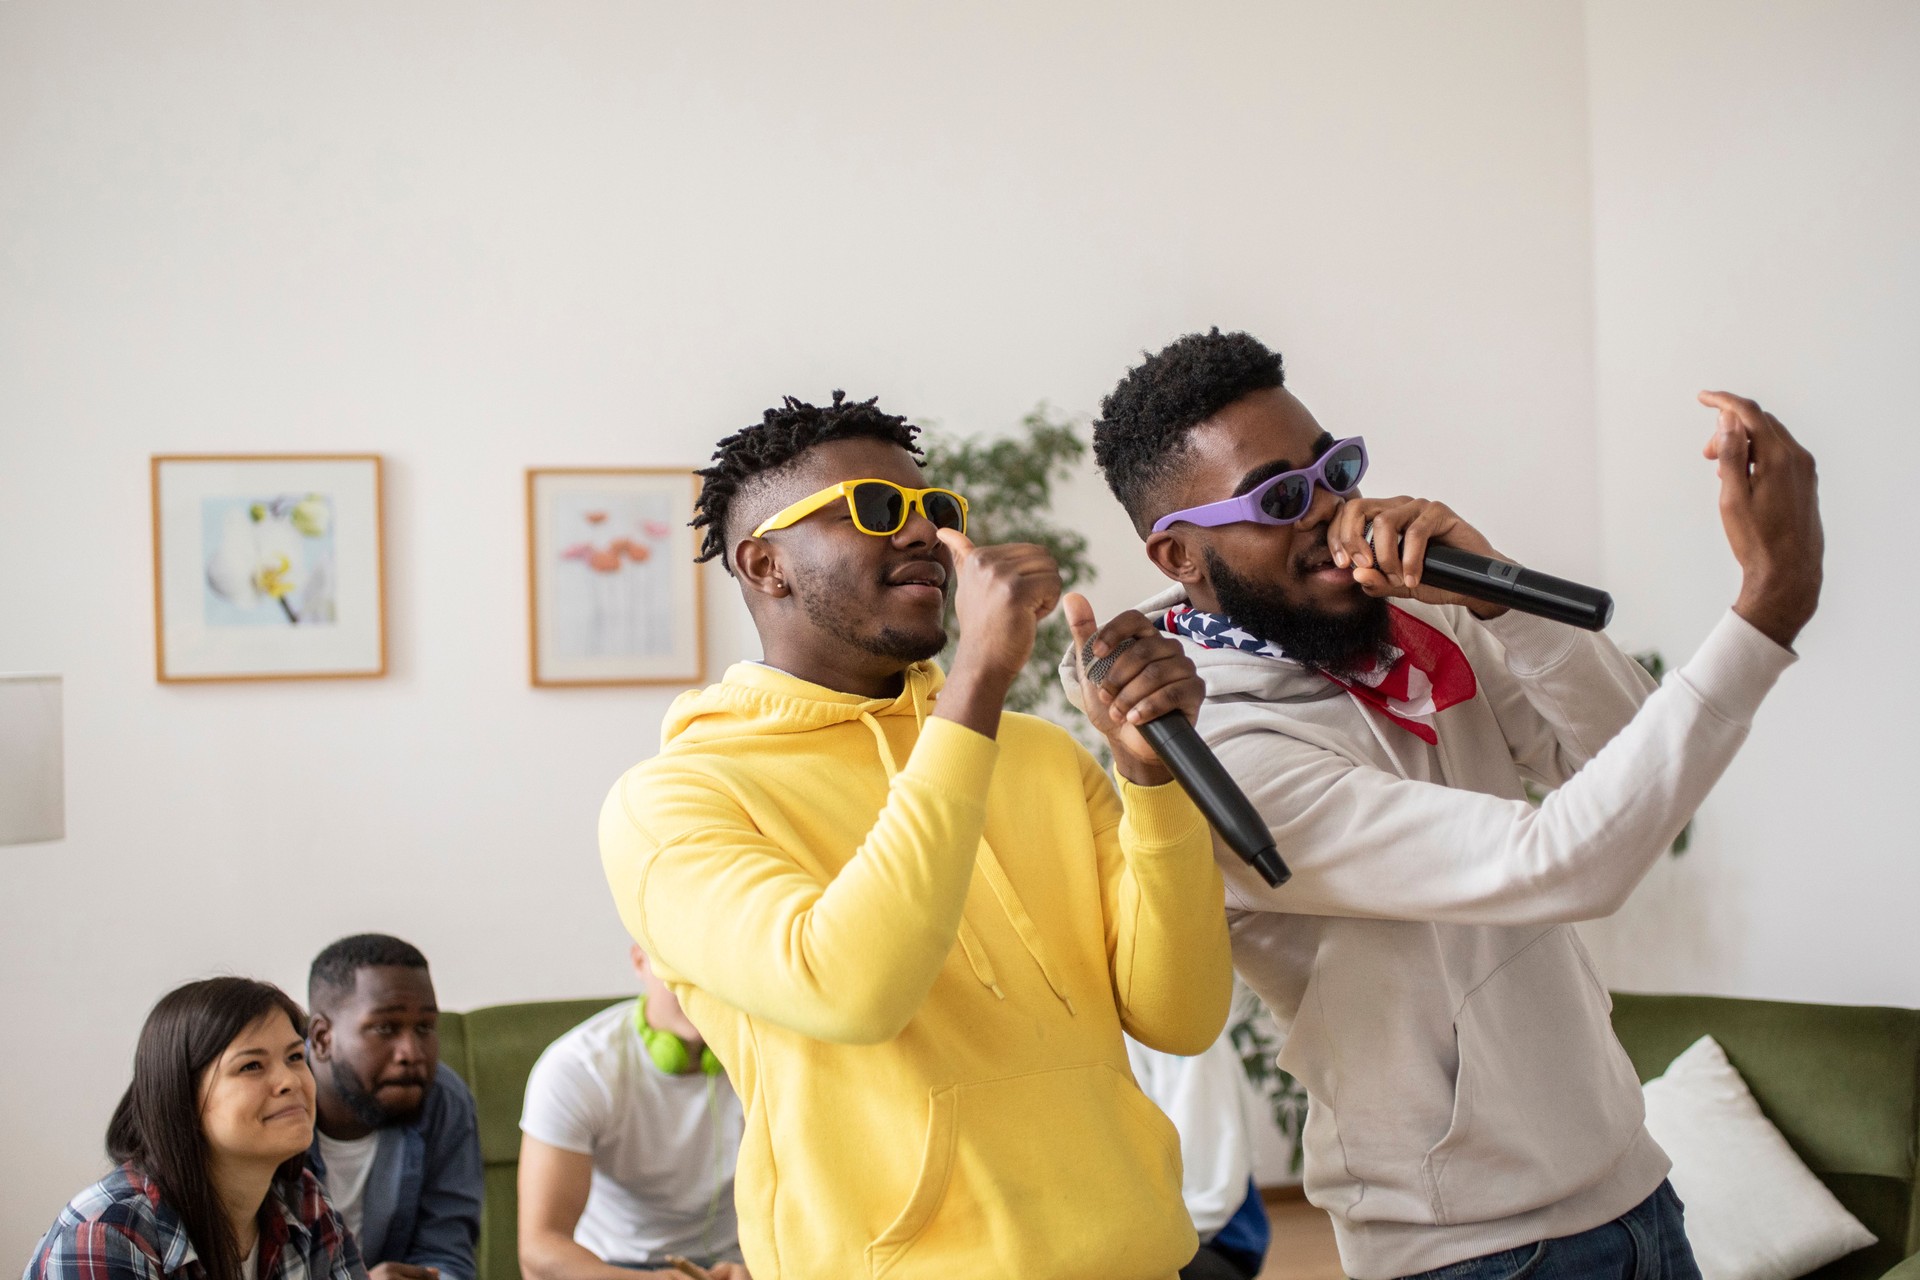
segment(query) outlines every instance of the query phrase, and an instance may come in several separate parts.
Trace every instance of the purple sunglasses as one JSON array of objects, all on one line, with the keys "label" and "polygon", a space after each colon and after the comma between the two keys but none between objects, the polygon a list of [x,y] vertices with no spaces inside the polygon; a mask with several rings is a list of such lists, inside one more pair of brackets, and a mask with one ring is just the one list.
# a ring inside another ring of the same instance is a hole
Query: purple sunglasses
[{"label": "purple sunglasses", "polygon": [[1245,494],[1217,502],[1176,511],[1157,520],[1151,530],[1159,533],[1179,521],[1209,527],[1241,522],[1286,525],[1300,521],[1311,507],[1315,484],[1342,498],[1356,489],[1367,468],[1368,461],[1363,438],[1358,436],[1335,441],[1310,467],[1281,473],[1266,480]]}]

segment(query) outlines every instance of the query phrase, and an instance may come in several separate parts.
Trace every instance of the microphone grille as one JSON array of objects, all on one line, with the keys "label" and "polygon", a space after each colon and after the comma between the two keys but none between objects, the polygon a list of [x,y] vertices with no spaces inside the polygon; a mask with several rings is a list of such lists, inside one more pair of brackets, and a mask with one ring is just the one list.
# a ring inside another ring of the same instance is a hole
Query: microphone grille
[{"label": "microphone grille", "polygon": [[1138,636],[1123,638],[1111,652],[1096,661],[1092,653],[1093,640],[1089,639],[1082,651],[1081,658],[1088,682],[1098,685],[1102,683],[1119,655],[1138,640]]}]

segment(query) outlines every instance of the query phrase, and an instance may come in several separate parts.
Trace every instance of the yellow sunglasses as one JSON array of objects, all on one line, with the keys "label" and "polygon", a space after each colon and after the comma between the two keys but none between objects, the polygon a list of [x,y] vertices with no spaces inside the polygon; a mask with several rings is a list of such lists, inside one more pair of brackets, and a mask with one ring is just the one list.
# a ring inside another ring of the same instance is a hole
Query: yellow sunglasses
[{"label": "yellow sunglasses", "polygon": [[935,487],[912,489],[884,479],[861,479],[841,482],[820,490],[784,508],[752,531],[753,538],[791,525],[840,498],[845,500],[856,528],[872,536],[893,536],[904,527],[910,510],[917,510],[938,529],[951,529],[964,534],[967,526],[967,504],[965,498],[951,490]]}]

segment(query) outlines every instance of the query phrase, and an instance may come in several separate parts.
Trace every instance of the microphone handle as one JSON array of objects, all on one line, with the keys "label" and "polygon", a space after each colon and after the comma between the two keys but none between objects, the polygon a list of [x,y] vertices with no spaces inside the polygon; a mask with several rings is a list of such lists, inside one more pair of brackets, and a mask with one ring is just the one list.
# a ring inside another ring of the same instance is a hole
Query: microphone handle
[{"label": "microphone handle", "polygon": [[1269,887],[1280,887],[1292,874],[1278,854],[1270,831],[1263,819],[1184,714],[1176,710],[1139,726],[1142,733],[1212,826],[1235,853],[1255,869]]},{"label": "microphone handle", "polygon": [[1612,619],[1613,601],[1608,592],[1454,547],[1428,545],[1420,581],[1428,585],[1592,631],[1604,629]]}]

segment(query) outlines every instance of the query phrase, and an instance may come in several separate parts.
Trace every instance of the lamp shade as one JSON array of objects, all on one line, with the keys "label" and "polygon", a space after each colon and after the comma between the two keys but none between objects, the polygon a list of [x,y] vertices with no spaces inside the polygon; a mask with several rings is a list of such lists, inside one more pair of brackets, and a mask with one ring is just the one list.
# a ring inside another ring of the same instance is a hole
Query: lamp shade
[{"label": "lamp shade", "polygon": [[64,835],[64,784],[61,676],[55,675],[0,675],[0,846],[62,839]]}]

